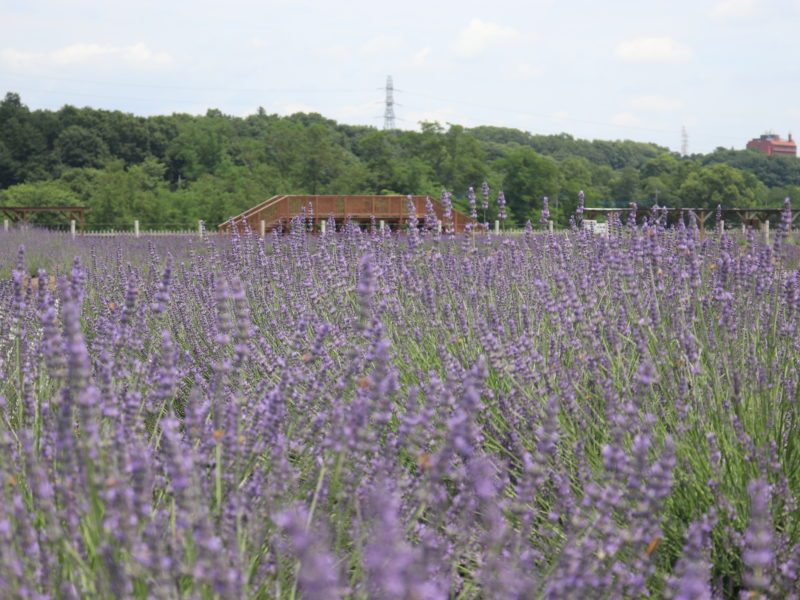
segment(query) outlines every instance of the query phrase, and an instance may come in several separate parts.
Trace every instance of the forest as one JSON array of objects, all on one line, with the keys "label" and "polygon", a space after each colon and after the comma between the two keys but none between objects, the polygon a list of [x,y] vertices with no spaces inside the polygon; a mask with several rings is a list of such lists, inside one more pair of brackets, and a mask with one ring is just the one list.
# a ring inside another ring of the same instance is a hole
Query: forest
[{"label": "forest", "polygon": [[[549,198],[551,216],[559,226],[566,226],[582,189],[588,206],[624,207],[635,201],[640,206],[699,207],[780,207],[785,196],[800,198],[800,159],[770,156],[754,151],[717,148],[714,152],[683,157],[659,145],[626,140],[582,140],[568,134],[540,135],[511,128],[484,126],[471,128],[435,122],[421,122],[417,130],[381,130],[370,126],[341,124],[316,113],[281,116],[261,110],[242,119],[212,108],[203,117],[184,114],[144,117],[121,112],[66,105],[58,110],[30,110],[16,93],[8,92],[0,103],[0,206],[88,206],[87,227],[130,229],[135,218],[147,229],[193,228],[200,219],[212,227],[275,194],[427,194],[438,197],[445,188],[453,194],[455,207],[466,210],[467,189],[486,181],[494,192],[504,190],[510,223],[518,225],[538,220],[544,196]],[[63,225],[55,215],[40,215],[40,224]]]}]

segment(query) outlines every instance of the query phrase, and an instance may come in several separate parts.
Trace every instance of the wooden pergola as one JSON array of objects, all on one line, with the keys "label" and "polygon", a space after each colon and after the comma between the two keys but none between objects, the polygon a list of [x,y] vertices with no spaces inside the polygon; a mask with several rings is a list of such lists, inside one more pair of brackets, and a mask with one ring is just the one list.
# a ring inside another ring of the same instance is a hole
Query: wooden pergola
[{"label": "wooden pergola", "polygon": [[85,213],[89,211],[91,207],[59,206],[27,206],[23,207],[15,206],[0,206],[0,213],[13,222],[20,222],[24,224],[28,224],[31,214],[39,213],[54,213],[63,215],[69,221],[74,220],[79,224],[81,235],[84,231],[85,219]]},{"label": "wooden pergola", "polygon": [[[783,208],[724,208],[719,210],[721,217],[724,221],[727,216],[732,216],[751,226],[758,222],[762,223],[768,220],[770,216],[782,214]],[[665,214],[667,221],[678,218],[683,214],[693,213],[697,218],[701,233],[705,233],[705,225],[708,219],[717,214],[717,209],[697,208],[667,208],[657,207],[656,210],[659,217]],[[606,208],[595,207],[582,209],[585,218],[612,214],[627,215],[632,214],[633,208]],[[642,208],[636,207],[636,218],[650,216],[654,213],[652,208]],[[800,213],[799,210],[791,210],[791,217],[792,226]]]}]

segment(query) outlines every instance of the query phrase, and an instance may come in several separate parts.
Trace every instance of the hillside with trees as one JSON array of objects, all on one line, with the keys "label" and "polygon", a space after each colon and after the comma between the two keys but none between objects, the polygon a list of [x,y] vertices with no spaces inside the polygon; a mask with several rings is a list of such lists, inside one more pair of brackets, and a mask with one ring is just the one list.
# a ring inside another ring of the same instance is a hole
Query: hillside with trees
[{"label": "hillside with trees", "polygon": [[587,206],[651,205],[654,201],[672,207],[779,207],[785,195],[800,198],[800,159],[789,157],[769,157],[754,151],[716,149],[712,154],[683,157],[653,143],[576,139],[567,134],[541,135],[510,128],[481,126],[469,129],[456,125],[423,122],[417,132],[341,124],[317,114],[274,115],[263,110],[242,119],[210,109],[205,116],[179,115],[143,117],[116,111],[66,106],[57,111],[28,109],[18,94],[8,92],[0,103],[0,205],[84,205],[92,207],[86,221],[89,227],[129,228],[135,218],[148,228],[192,227],[200,218],[213,226],[275,194],[439,194],[446,188],[455,195],[456,205],[465,208],[467,188],[487,181],[493,191],[504,189],[511,220],[518,224],[538,219],[544,195],[549,197],[552,217],[563,227],[574,210],[578,191],[585,190]]}]

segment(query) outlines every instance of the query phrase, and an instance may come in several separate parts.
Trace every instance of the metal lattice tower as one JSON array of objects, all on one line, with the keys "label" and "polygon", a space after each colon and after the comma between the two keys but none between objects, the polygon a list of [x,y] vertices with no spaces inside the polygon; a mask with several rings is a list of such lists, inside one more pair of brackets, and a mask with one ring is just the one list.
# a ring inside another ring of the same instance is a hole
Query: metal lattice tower
[{"label": "metal lattice tower", "polygon": [[394,92],[392,77],[388,75],[386,85],[386,95],[383,130],[388,130],[395,129],[394,98],[393,92]]},{"label": "metal lattice tower", "polygon": [[682,142],[681,145],[681,156],[686,157],[688,154],[688,134],[685,126],[682,126],[681,135]]}]

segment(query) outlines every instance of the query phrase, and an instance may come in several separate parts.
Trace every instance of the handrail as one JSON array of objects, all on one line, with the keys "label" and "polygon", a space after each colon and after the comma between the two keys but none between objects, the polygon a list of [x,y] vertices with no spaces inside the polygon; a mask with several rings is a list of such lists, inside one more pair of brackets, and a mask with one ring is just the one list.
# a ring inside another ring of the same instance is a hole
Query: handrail
[{"label": "handrail", "polygon": [[[407,196],[401,195],[385,195],[373,194],[351,195],[327,194],[288,194],[274,196],[217,226],[220,231],[226,229],[231,221],[235,224],[241,223],[245,219],[263,212],[282,203],[287,204],[283,208],[279,208],[269,221],[262,219],[262,227],[272,229],[281,221],[292,217],[288,213],[289,202],[293,200],[306,201],[312,208],[315,221],[326,217],[319,210],[319,202],[323,201],[338,200],[344,201],[343,210],[340,208],[329,214],[335,214],[336,218],[343,218],[347,216],[358,218],[370,217],[396,219],[405,219],[408,215],[406,203]],[[418,217],[422,218],[424,214],[424,209],[420,204],[424,199],[429,198],[437,215],[442,215],[444,208],[439,199],[422,196],[413,196],[412,199],[416,207]],[[452,215],[453,223],[457,228],[473,220],[453,208]],[[392,208],[381,208],[377,210],[375,203],[379,200],[387,200],[392,201]],[[348,202],[359,201],[373,201],[371,210],[364,205],[348,206]]]},{"label": "handrail", "polygon": [[[235,223],[249,216],[254,213],[259,212],[279,202],[288,196],[284,195],[276,195],[253,207],[236,216],[231,218]],[[218,225],[218,229],[228,226],[228,221],[227,221]]]}]

